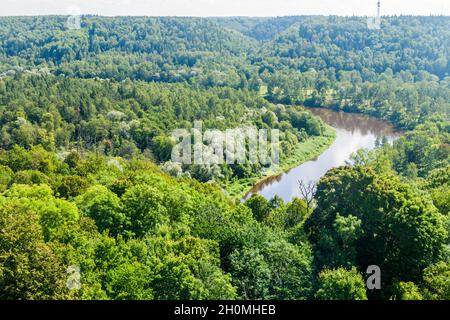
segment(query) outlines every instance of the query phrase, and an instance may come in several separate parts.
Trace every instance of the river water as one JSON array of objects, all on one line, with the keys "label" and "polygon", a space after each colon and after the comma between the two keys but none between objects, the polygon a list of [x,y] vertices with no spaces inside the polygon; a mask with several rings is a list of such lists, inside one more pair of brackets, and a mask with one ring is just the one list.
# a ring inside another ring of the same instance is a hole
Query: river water
[{"label": "river water", "polygon": [[336,129],[336,139],[332,145],[323,153],[315,159],[304,163],[296,167],[285,173],[276,176],[270,177],[254,186],[246,196],[247,199],[252,194],[257,193],[269,200],[277,195],[287,202],[291,201],[295,197],[301,197],[298,187],[298,181],[301,180],[307,182],[312,181],[316,182],[332,168],[344,165],[350,159],[352,154],[362,148],[373,149],[376,145],[376,141],[386,137],[390,143],[401,135],[388,123],[375,118],[364,115],[332,111],[328,109],[316,108],[311,108],[311,112]]}]

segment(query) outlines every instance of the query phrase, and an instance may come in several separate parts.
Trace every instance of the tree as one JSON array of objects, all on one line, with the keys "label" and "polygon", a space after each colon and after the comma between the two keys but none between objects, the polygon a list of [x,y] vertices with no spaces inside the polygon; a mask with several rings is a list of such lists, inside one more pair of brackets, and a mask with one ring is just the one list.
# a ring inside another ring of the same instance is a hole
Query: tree
[{"label": "tree", "polygon": [[251,248],[245,248],[241,251],[235,250],[230,256],[231,272],[233,277],[234,283],[238,288],[239,292],[243,299],[269,299],[270,295],[269,296],[270,277],[271,273],[270,268],[264,257],[260,252],[260,250]]},{"label": "tree", "polygon": [[77,208],[74,204],[64,200],[55,198],[51,189],[46,185],[36,185],[32,186],[24,185],[13,185],[5,194],[5,202],[20,203],[20,207],[26,210],[37,213],[40,219],[40,225],[45,241],[53,241],[63,240],[71,237],[76,230],[76,226],[79,218],[79,213]]},{"label": "tree", "polygon": [[120,265],[114,269],[110,270],[108,274],[107,291],[110,298],[118,300],[153,300],[153,291],[150,286],[151,280],[151,273],[148,267],[138,262],[129,262]]},{"label": "tree", "polygon": [[48,176],[37,170],[21,170],[23,171],[18,171],[14,176],[12,183],[17,184],[25,184],[29,185],[38,184],[36,185],[43,184],[49,184],[50,180]]},{"label": "tree", "polygon": [[419,288],[412,282],[401,282],[395,286],[395,298],[399,300],[423,300],[423,297],[421,293]]},{"label": "tree", "polygon": [[85,178],[75,175],[70,176],[64,176],[58,181],[56,189],[59,196],[67,199],[69,198],[78,196],[85,192],[88,187],[88,182]]},{"label": "tree", "polygon": [[116,236],[123,233],[126,230],[128,223],[127,217],[124,213],[121,201],[118,196],[103,186],[94,186],[89,188],[86,192],[76,199],[78,205],[82,213],[91,218],[95,221],[98,228],[101,232],[109,230],[112,235]]},{"label": "tree", "polygon": [[425,295],[428,299],[439,300],[450,300],[450,263],[442,261],[430,266],[424,270],[423,279],[425,290]]},{"label": "tree", "polygon": [[298,183],[300,194],[303,200],[305,201],[306,205],[307,212],[309,213],[312,208],[312,205],[314,201],[314,197],[316,192],[316,184],[312,181],[307,182],[301,181],[298,182]]},{"label": "tree", "polygon": [[331,270],[324,270],[319,275],[319,288],[316,293],[316,298],[322,300],[367,300],[366,291],[364,280],[359,272],[354,268],[347,270],[342,268]]},{"label": "tree", "polygon": [[2,192],[6,190],[9,184],[13,177],[14,173],[10,168],[6,166],[0,165],[0,192]]},{"label": "tree", "polygon": [[271,207],[269,201],[268,201],[263,197],[262,196],[257,194],[253,194],[245,203],[246,206],[250,208],[252,212],[255,219],[259,221],[264,221],[269,215],[271,211]]},{"label": "tree", "polygon": [[122,197],[122,202],[125,209],[125,214],[131,223],[130,230],[136,237],[141,237],[150,232],[154,231],[157,225],[168,222],[168,218],[167,209],[162,205],[163,201],[163,197],[161,191],[153,187],[146,185],[141,185],[137,184],[130,188]]},{"label": "tree", "polygon": [[152,149],[153,153],[158,161],[162,162],[169,161],[171,157],[173,147],[175,146],[175,142],[170,138],[165,136],[156,136],[152,141]]},{"label": "tree", "polygon": [[49,245],[45,243],[43,229],[39,223],[40,217],[38,213],[18,199],[7,199],[0,196],[0,299],[17,300],[62,299],[67,298],[65,269],[62,261]]},{"label": "tree", "polygon": [[[383,271],[381,295],[390,297],[394,280],[418,282],[424,269],[438,260],[442,253],[442,247],[447,237],[442,216],[427,198],[421,198],[414,189],[394,176],[378,176],[372,169],[364,167],[340,167],[332,170],[324,176],[318,184],[316,209],[306,223],[306,229],[315,250],[316,261],[319,267],[337,268],[341,266],[353,265],[364,271],[369,265],[378,265]],[[342,254],[346,252],[354,252],[343,261]]]},{"label": "tree", "polygon": [[157,236],[145,239],[150,249],[149,256],[150,267],[154,275],[151,281],[151,285],[155,299],[232,299],[236,298],[236,289],[231,283],[231,277],[223,273],[219,266],[219,258],[217,242],[188,236],[178,238],[174,238],[169,229],[165,228],[163,231],[167,236]]},{"label": "tree", "polygon": [[263,254],[268,264],[270,272],[270,280],[271,278],[269,293],[271,299],[289,300],[308,299],[311,297],[312,289],[312,254],[308,243],[301,243],[294,245],[282,240],[275,240],[267,244],[263,250]]},{"label": "tree", "polygon": [[307,205],[305,201],[301,199],[295,198],[293,201],[288,204],[285,210],[286,210],[286,214],[285,227],[288,228],[292,228],[299,224],[299,223],[303,223],[309,214],[309,211]]}]

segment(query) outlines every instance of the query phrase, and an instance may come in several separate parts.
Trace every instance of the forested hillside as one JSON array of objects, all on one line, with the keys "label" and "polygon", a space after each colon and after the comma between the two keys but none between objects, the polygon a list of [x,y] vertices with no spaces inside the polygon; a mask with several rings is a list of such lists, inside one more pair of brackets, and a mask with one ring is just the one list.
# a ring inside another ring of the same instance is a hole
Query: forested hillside
[{"label": "forested hillside", "polygon": [[[172,149],[176,142],[171,137],[171,132],[176,129],[191,129],[195,120],[202,120],[204,129],[224,130],[238,127],[253,126],[259,129],[280,129],[281,165],[285,166],[318,152],[334,138],[331,130],[311,114],[280,105],[276,106],[248,90],[237,90],[229,88],[194,89],[182,84],[173,84],[134,82],[118,82],[95,80],[83,80],[58,76],[22,75],[0,81],[0,109],[1,121],[0,141],[2,149],[10,149],[17,145],[27,148],[39,145],[50,151],[62,154],[73,149],[100,153],[106,156],[118,156],[123,158],[144,157],[161,164],[165,170],[175,175],[190,176],[204,182],[216,181],[225,186],[231,185],[227,190],[235,195],[244,192],[247,186],[261,176],[262,169],[269,169],[273,163],[264,164],[247,162],[240,164],[230,165],[219,163],[201,166],[195,164],[182,166],[170,162]],[[309,145],[315,145],[313,151],[304,149]],[[300,154],[305,150],[312,154]]]},{"label": "forested hillside", "polygon": [[[385,17],[380,30],[369,30],[363,18],[322,17],[238,18],[149,18],[82,16],[80,29],[67,29],[65,17],[0,17],[0,299],[435,299],[450,300],[450,17]],[[306,106],[361,113],[382,118],[404,132],[393,144],[381,140],[376,150],[360,150],[348,165],[330,170],[318,183],[313,197],[285,202],[279,197],[269,200],[255,194],[242,204],[239,197],[267,173],[275,174],[318,156],[335,138],[331,128],[302,107]],[[280,131],[281,163],[274,173],[271,164],[215,164],[211,165],[179,164],[170,161],[175,141],[170,137],[173,129],[191,129],[195,121],[202,120],[204,129],[223,130],[245,126]],[[367,265],[378,265],[383,271],[381,291],[366,289]],[[67,285],[68,269],[76,267],[81,273],[81,286],[77,291]]]}]

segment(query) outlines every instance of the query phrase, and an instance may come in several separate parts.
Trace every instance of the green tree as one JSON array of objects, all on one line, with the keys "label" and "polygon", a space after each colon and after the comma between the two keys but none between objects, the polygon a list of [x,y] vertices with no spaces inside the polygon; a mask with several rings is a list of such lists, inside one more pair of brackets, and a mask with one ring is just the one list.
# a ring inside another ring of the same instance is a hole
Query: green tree
[{"label": "green tree", "polygon": [[[316,262],[319,267],[337,268],[341,266],[356,265],[363,271],[370,265],[378,265],[383,271],[381,295],[390,296],[394,279],[406,282],[420,280],[423,269],[439,259],[447,236],[442,216],[428,199],[420,197],[410,185],[403,183],[394,176],[379,176],[369,168],[361,167],[342,167],[332,170],[322,178],[318,185],[317,194],[317,208],[307,222],[306,228],[315,251]],[[342,261],[341,257],[343,252],[354,252],[353,258]]]},{"label": "green tree", "polygon": [[308,215],[306,203],[301,199],[297,198],[296,198],[286,206],[286,214],[285,227],[288,228],[292,228],[300,223],[304,222]]},{"label": "green tree", "polygon": [[173,147],[175,146],[175,142],[170,138],[165,136],[156,136],[152,141],[152,149],[153,153],[158,161],[163,162],[170,160]]},{"label": "green tree", "polygon": [[40,224],[40,215],[34,210],[26,205],[19,199],[7,199],[0,196],[0,299],[17,300],[63,299],[67,298],[66,275],[64,265],[50,245],[46,244],[44,240],[44,231]]},{"label": "green tree", "polygon": [[324,300],[367,300],[366,291],[364,280],[359,272],[354,268],[347,270],[342,268],[331,270],[324,270],[319,274],[318,285],[319,287],[315,295],[317,299]]},{"label": "green tree", "polygon": [[430,266],[424,270],[423,279],[425,290],[425,295],[428,299],[439,300],[450,300],[450,263],[442,261]]},{"label": "green tree", "polygon": [[10,168],[6,166],[0,165],[0,192],[2,192],[6,190],[9,184],[13,178],[14,173]]},{"label": "green tree", "polygon": [[423,297],[421,293],[419,288],[412,282],[401,282],[395,286],[395,298],[399,300],[423,300]]},{"label": "green tree", "polygon": [[160,190],[147,185],[133,185],[122,197],[122,202],[125,209],[125,214],[130,222],[130,230],[136,237],[141,237],[150,232],[154,231],[157,225],[166,223],[169,221],[168,217],[167,208],[163,206],[163,196]]},{"label": "green tree", "polygon": [[120,265],[108,272],[107,288],[108,296],[116,300],[151,300],[154,298],[152,289],[150,286],[152,274],[149,269],[149,267],[138,262],[129,262]]},{"label": "green tree", "polygon": [[269,264],[265,260],[263,256],[258,249],[249,248],[245,248],[241,251],[235,250],[230,256],[231,271],[234,283],[239,288],[239,294],[245,299],[270,299],[269,290],[271,273]]},{"label": "green tree", "polygon": [[178,238],[172,238],[170,231],[165,228],[164,233],[166,233],[165,237],[158,236],[146,239],[150,250],[150,266],[154,276],[151,282],[155,299],[232,299],[236,298],[236,290],[231,283],[231,278],[222,272],[219,266],[219,260],[218,247],[216,242],[197,238],[189,236]]},{"label": "green tree", "polygon": [[112,235],[116,236],[122,233],[126,228],[128,221],[123,209],[121,201],[118,196],[103,186],[92,186],[84,194],[77,198],[77,203],[82,213],[92,218],[101,232],[109,230]]},{"label": "green tree", "polygon": [[255,219],[259,221],[264,221],[269,215],[271,211],[271,207],[269,201],[268,201],[263,197],[262,196],[257,194],[253,194],[245,203],[246,206],[250,208],[252,212]]}]

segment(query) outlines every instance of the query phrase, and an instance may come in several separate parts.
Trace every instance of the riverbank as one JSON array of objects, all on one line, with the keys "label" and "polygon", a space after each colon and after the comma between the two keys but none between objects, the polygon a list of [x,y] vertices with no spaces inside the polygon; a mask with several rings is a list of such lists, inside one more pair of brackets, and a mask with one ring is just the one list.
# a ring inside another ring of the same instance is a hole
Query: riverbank
[{"label": "riverbank", "polygon": [[282,158],[280,162],[280,166],[275,170],[267,172],[263,175],[253,177],[245,179],[240,179],[235,181],[229,182],[222,187],[228,195],[234,199],[242,199],[252,188],[256,184],[272,176],[276,176],[288,171],[298,166],[307,161],[313,160],[319,156],[332,145],[336,138],[336,130],[331,126],[325,123],[325,130],[322,136],[311,136],[305,141],[297,144],[293,153],[287,158]]},{"label": "riverbank", "polygon": [[391,143],[401,135],[392,125],[386,122],[366,115],[360,114],[337,112],[328,109],[320,108],[316,108],[308,110],[336,130],[336,137],[333,143],[321,154],[314,160],[305,162],[300,165],[293,168],[284,174],[271,177],[264,180],[257,184],[251,189],[251,193],[257,193],[269,200],[276,196],[278,196],[286,202],[290,202],[294,199],[302,196],[297,185],[299,180],[305,181],[318,182],[323,175],[333,168],[346,165],[354,153],[361,149],[371,150],[377,147],[378,143],[386,139],[387,143]]}]

